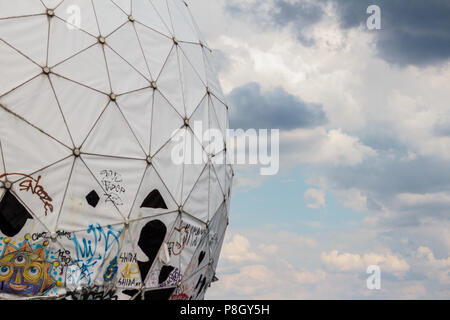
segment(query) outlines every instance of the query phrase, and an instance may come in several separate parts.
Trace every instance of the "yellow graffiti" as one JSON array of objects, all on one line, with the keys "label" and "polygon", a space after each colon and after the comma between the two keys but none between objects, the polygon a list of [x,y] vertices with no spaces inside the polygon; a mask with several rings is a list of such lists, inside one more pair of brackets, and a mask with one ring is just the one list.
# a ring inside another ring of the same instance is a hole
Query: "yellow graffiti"
[{"label": "yellow graffiti", "polygon": [[125,267],[121,272],[123,278],[130,279],[139,279],[140,273],[138,266],[134,263],[127,263]]}]

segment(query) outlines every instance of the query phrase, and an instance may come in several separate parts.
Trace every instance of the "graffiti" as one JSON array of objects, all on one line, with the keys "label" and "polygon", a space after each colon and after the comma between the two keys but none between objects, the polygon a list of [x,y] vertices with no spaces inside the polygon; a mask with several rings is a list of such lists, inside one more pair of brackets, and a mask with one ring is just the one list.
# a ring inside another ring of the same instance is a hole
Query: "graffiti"
[{"label": "graffiti", "polygon": [[169,252],[176,256],[180,255],[186,247],[194,247],[194,248],[198,246],[203,236],[208,230],[199,227],[188,224],[185,225],[175,229],[168,242]]},{"label": "graffiti", "polygon": [[[47,242],[33,250],[26,239],[18,249],[11,244],[9,238],[3,240],[6,245],[5,249],[0,259],[0,293],[5,293],[24,296],[32,296],[43,295],[56,285],[60,283],[51,277],[52,266],[57,266],[57,263],[53,264],[47,261],[46,250]],[[25,238],[30,239],[29,234]]]},{"label": "graffiti", "polygon": [[119,257],[121,261],[121,263],[125,263],[129,262],[136,263],[137,261],[137,255],[136,253],[126,252],[122,252]]},{"label": "graffiti", "polygon": [[127,191],[123,185],[123,181],[122,176],[118,173],[111,170],[103,170],[99,173],[102,176],[101,183],[104,189],[106,198],[105,202],[111,202],[117,206],[122,206],[123,202],[120,196]]},{"label": "graffiti", "polygon": [[104,279],[107,283],[108,282],[112,281],[117,273],[118,269],[117,262],[117,257],[115,257],[110,263],[104,275]]},{"label": "graffiti", "polygon": [[182,285],[178,288],[177,288],[175,293],[171,296],[170,300],[189,300],[190,298],[190,297],[186,292],[188,291],[186,285]]},{"label": "graffiti", "polygon": [[106,258],[110,253],[110,250],[116,245],[118,251],[120,247],[119,238],[122,232],[122,230],[109,226],[105,229],[98,224],[96,225],[90,225],[86,233],[88,237],[91,236],[92,240],[86,237],[78,238],[75,234],[72,238],[75,248],[75,253],[73,254],[76,258],[68,269],[67,274],[67,282],[70,284],[79,284],[84,280],[89,286],[92,283],[94,271],[104,263]]},{"label": "graffiti", "polygon": [[73,291],[67,293],[66,299],[71,300],[118,300],[118,297],[114,288],[105,288],[98,286],[94,286],[90,288],[83,287],[80,291]]},{"label": "graffiti", "polygon": [[[180,255],[183,251],[187,243],[189,236],[189,230],[187,226],[186,226],[179,228],[175,228],[170,240],[168,244],[169,252],[173,252],[171,253],[176,256]],[[177,240],[172,240],[175,239]]]},{"label": "graffiti", "polygon": [[122,287],[140,287],[141,285],[141,281],[139,268],[137,264],[135,263],[126,263],[124,268],[121,271],[121,275],[118,279],[118,285]]},{"label": "graffiti", "polygon": [[44,206],[45,214],[47,217],[48,211],[52,212],[54,211],[53,200],[45,190],[45,189],[40,183],[42,177],[40,176],[36,179],[28,175],[23,174],[19,173],[10,173],[6,174],[0,175],[0,179],[9,176],[16,175],[21,176],[26,178],[26,180],[21,181],[19,185],[20,186],[19,191],[23,191],[30,192],[34,195],[37,195],[42,202]]},{"label": "graffiti", "polygon": [[57,258],[59,262],[60,260],[61,265],[65,266],[69,266],[71,264],[72,260],[69,250],[64,250],[60,249],[55,252],[55,254]]},{"label": "graffiti", "polygon": [[120,274],[117,281],[118,286],[123,287],[141,287],[141,282],[140,271],[137,262],[137,254],[129,252],[122,252],[119,257],[121,265],[122,265],[121,269]]},{"label": "graffiti", "polygon": [[182,277],[182,275],[179,269],[175,268],[174,271],[171,272],[166,280],[159,285],[159,287],[166,287],[175,286],[181,281]]},{"label": "graffiti", "polygon": [[[48,240],[52,237],[51,233],[47,232],[42,232],[38,233],[33,233],[31,236],[32,240],[35,241],[42,239]],[[56,239],[59,239],[64,237],[70,240],[71,240],[72,234],[72,233],[66,231],[58,230],[60,231],[56,231],[55,235]]]}]

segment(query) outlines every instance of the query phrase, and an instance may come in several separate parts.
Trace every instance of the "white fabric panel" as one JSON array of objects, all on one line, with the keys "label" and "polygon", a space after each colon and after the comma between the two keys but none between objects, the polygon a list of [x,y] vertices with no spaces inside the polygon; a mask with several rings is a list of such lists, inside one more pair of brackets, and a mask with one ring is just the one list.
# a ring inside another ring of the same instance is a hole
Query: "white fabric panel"
[{"label": "white fabric panel", "polygon": [[115,281],[115,285],[119,288],[124,289],[140,289],[142,286],[142,281],[140,272],[136,257],[137,247],[137,240],[134,239],[138,237],[138,235],[128,231],[127,229],[124,229],[124,234],[122,246],[121,251],[119,255],[118,262],[118,274]]},{"label": "white fabric panel", "polygon": [[225,105],[222,101],[218,100],[214,95],[211,97],[212,107],[212,111],[214,114],[216,120],[222,132],[224,137],[226,137],[226,133],[228,128],[228,124],[227,109]]},{"label": "white fabric panel", "polygon": [[143,160],[129,161],[126,162],[121,159],[109,157],[101,157],[86,155],[83,158],[87,166],[105,191],[108,200],[112,201],[121,213],[123,217],[127,217],[130,212],[138,191],[140,183],[144,174],[147,163]]},{"label": "white fabric panel", "polygon": [[135,23],[134,25],[137,34],[145,56],[145,60],[150,70],[152,80],[156,80],[158,78],[165,62],[168,57],[171,50],[174,45],[172,39],[153,30],[139,23]]},{"label": "white fabric panel", "polygon": [[206,94],[206,85],[202,81],[198,74],[194,69],[193,66],[182,51],[183,50],[178,50],[181,76],[185,106],[188,117],[192,114]]},{"label": "white fabric panel", "polygon": [[[156,171],[153,166],[149,166],[146,171],[143,179],[142,180],[140,188],[134,203],[133,208],[129,216],[129,220],[133,220],[142,218],[151,217],[171,212],[178,211],[178,206],[177,204]],[[167,209],[161,208],[148,208],[142,206],[144,201],[149,194],[156,189],[160,194],[166,205]]]},{"label": "white fabric panel", "polygon": [[100,44],[94,46],[67,60],[52,69],[53,72],[86,86],[103,92],[108,94],[111,93],[111,86],[109,82],[109,78],[105,61],[105,57],[101,46]]},{"label": "white fabric panel", "polygon": [[41,75],[8,94],[0,98],[0,103],[6,108],[44,132],[53,137],[68,147],[73,148],[73,144],[60,109],[50,82],[46,75]]},{"label": "white fabric panel", "polygon": [[152,125],[151,148],[151,156],[155,155],[172,137],[172,135],[182,127],[184,123],[181,117],[167,100],[165,97],[163,97],[159,91],[156,91],[154,98],[153,112]]},{"label": "white fabric panel", "polygon": [[204,57],[206,74],[207,78],[207,84],[208,86],[217,98],[223,102],[225,102],[225,100],[223,92],[218,78],[217,75],[214,64],[214,58],[212,52],[208,49],[204,47],[203,48],[203,53]]},{"label": "white fabric panel", "polygon": [[189,194],[202,173],[206,166],[205,164],[207,161],[207,156],[204,152],[200,143],[191,130],[187,130],[186,135],[185,157],[183,173],[183,185],[182,198],[183,202],[186,200]]},{"label": "white fabric panel", "polygon": [[209,166],[205,166],[204,170],[196,183],[194,187],[190,192],[187,199],[183,205],[184,210],[191,215],[202,221],[206,223],[208,220],[208,212],[209,208],[208,203],[208,193],[204,191],[208,189],[209,181],[209,175],[210,173]]},{"label": "white fabric panel", "polygon": [[150,86],[150,81],[144,77],[144,75],[136,70],[132,65],[121,57],[115,52],[106,46],[104,47],[105,53],[106,58],[113,92],[117,95],[148,87]]},{"label": "white fabric panel", "polygon": [[5,162],[3,156],[3,151],[1,141],[0,139],[0,182],[4,182],[6,179],[7,178],[3,175],[6,173]]},{"label": "white fabric panel", "polygon": [[95,0],[93,2],[97,19],[101,35],[105,37],[109,35],[127,21],[128,21],[127,15],[120,9],[110,0]]},{"label": "white fabric panel", "polygon": [[176,46],[174,46],[157,80],[157,84],[158,88],[171,104],[184,119],[186,116],[185,106],[184,104],[182,87],[180,71],[180,67],[178,61],[178,51]]},{"label": "white fabric panel", "polygon": [[167,4],[171,18],[173,28],[175,37],[181,41],[196,42],[200,42],[194,31],[189,18],[184,14],[183,14],[181,10],[185,10],[186,6],[180,1],[176,0],[167,0]]},{"label": "white fabric panel", "polygon": [[15,1],[15,5],[11,7],[11,0],[0,0],[0,18],[13,17],[30,15],[39,14],[45,13],[45,9],[40,0]]},{"label": "white fabric panel", "polygon": [[[46,228],[52,232],[56,232],[56,224],[61,208],[64,199],[64,195],[71,172],[72,167],[74,162],[72,158],[68,158],[29,176],[13,175],[7,179],[15,181],[12,188],[13,192],[18,195],[25,205],[29,208],[33,208],[33,213],[43,224]],[[43,193],[36,193],[39,189]]]},{"label": "white fabric panel", "polygon": [[164,22],[159,14],[155,9],[151,1],[133,1],[133,17],[141,24],[145,26],[163,34],[167,36],[172,37],[171,32],[169,27],[170,23]]},{"label": "white fabric panel", "polygon": [[52,74],[50,78],[63,114],[76,147],[80,147],[87,137],[89,133],[107,105],[110,100],[107,95],[81,85],[77,83]]},{"label": "white fabric panel", "polygon": [[172,20],[169,13],[167,5],[167,0],[152,0],[151,3],[158,15],[163,22],[168,28],[170,31],[171,37],[174,36],[174,32],[172,24]]},{"label": "white fabric panel", "polygon": [[72,153],[71,150],[64,146],[56,140],[51,138],[22,120],[1,108],[0,109],[0,134],[4,158],[8,172],[30,174],[66,157]]},{"label": "white fabric panel", "polygon": [[116,103],[111,102],[102,114],[96,125],[89,135],[83,147],[84,152],[99,155],[146,159],[146,155],[125,119],[121,113]]},{"label": "white fabric panel", "polygon": [[[93,224],[98,224],[102,226],[112,225],[125,221],[117,208],[108,196],[106,191],[89,170],[81,159],[77,159],[75,162],[62,210],[58,220],[57,229],[73,232],[75,231],[88,230],[89,226]],[[97,193],[100,199],[97,206],[93,207],[87,202],[86,197],[93,190]]]},{"label": "white fabric panel", "polygon": [[[46,65],[47,55],[48,29],[47,16],[43,15],[33,16],[25,18],[14,18],[12,19],[0,20],[0,38],[14,48],[36,63],[43,67]],[[19,33],[21,36],[17,36]]]},{"label": "white fabric panel", "polygon": [[[182,246],[180,249],[180,268],[185,271],[182,279],[187,279],[198,270],[208,264],[209,256],[207,245],[207,229],[205,224],[192,217],[187,214],[183,214],[181,223],[178,228],[188,236],[183,238]],[[199,257],[202,251],[206,253],[199,265]]]},{"label": "white fabric panel", "polygon": [[63,2],[63,0],[42,0],[42,2],[45,6],[46,8],[53,9],[57,7],[57,6]]},{"label": "white fabric panel", "polygon": [[127,121],[132,125],[132,129],[146,153],[146,154],[150,154],[150,142],[152,117],[154,98],[153,99],[154,90],[151,88],[133,92],[119,96],[117,100],[117,104]]},{"label": "white fabric panel", "polygon": [[184,55],[191,64],[199,77],[200,77],[202,81],[206,86],[208,82],[206,75],[205,64],[203,54],[203,50],[201,46],[197,44],[187,43],[182,42],[179,45]]},{"label": "white fabric panel", "polygon": [[[146,64],[140,44],[138,39],[137,34],[134,28],[134,24],[127,23],[107,38],[107,42],[110,47],[119,55],[130,64],[144,76],[148,79],[150,79],[150,74]],[[127,38],[127,41],[122,40]]]},{"label": "white fabric panel", "polygon": [[115,4],[128,15],[132,14],[131,13],[131,4],[132,0],[110,0]]},{"label": "white fabric panel", "polygon": [[15,50],[4,42],[0,41],[0,55],[2,59],[2,68],[0,68],[0,95],[3,95],[13,89],[31,79],[43,71],[41,68]]},{"label": "white fabric panel", "polygon": [[51,20],[49,46],[48,65],[53,66],[73,56],[96,43],[98,40],[94,37],[83,31],[76,29],[67,32],[67,23],[62,20],[56,18]]},{"label": "white fabric panel", "polygon": [[217,177],[213,167],[211,167],[210,170],[209,194],[209,220],[211,220],[218,209],[222,204],[224,201],[224,195],[221,188]]},{"label": "white fabric panel", "polygon": [[[183,175],[183,164],[179,164],[175,165],[172,161],[172,155],[174,148],[179,148],[181,142],[175,142],[171,139],[153,158],[153,165],[158,174],[165,183],[168,190],[177,203],[180,204],[182,203],[181,199]],[[182,129],[183,133],[187,129]]]},{"label": "white fabric panel", "polygon": [[[65,21],[69,24],[68,31],[70,33],[78,28],[88,33],[97,38],[100,35],[94,11],[91,0],[65,0],[55,9],[55,15]],[[79,25],[74,24],[79,22]]]}]

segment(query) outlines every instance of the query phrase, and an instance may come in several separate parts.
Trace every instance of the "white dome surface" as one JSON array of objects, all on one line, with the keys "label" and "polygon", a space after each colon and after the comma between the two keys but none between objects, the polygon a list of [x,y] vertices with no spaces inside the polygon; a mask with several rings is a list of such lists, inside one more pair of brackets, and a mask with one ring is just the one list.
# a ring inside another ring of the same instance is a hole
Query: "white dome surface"
[{"label": "white dome surface", "polygon": [[224,135],[228,127],[227,108],[212,62],[211,51],[202,38],[185,2],[180,0],[0,0],[0,298],[28,298],[35,297],[81,299],[202,299],[214,277],[228,221],[232,176],[232,165],[211,163],[211,159],[202,164],[175,164],[171,157],[175,146],[174,131],[193,143],[181,154],[188,155],[189,148],[200,150],[207,160],[227,153],[225,143],[211,155],[207,153],[207,145],[190,124],[200,121],[204,129],[219,129]]}]

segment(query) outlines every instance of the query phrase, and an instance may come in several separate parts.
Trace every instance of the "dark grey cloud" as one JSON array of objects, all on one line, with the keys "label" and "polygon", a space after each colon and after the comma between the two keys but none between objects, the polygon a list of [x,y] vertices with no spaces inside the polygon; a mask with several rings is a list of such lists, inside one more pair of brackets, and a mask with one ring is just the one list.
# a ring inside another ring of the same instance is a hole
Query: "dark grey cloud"
[{"label": "dark grey cloud", "polygon": [[285,130],[300,128],[308,128],[320,125],[326,123],[326,116],[321,105],[312,103],[308,103],[290,94],[280,87],[266,92],[262,91],[260,85],[256,83],[249,83],[247,85],[234,89],[227,98],[231,105],[230,116],[230,124],[231,128],[240,128],[244,129],[255,128],[265,128],[269,129],[274,128]]},{"label": "dark grey cloud", "polygon": [[357,166],[352,167],[328,168],[321,168],[320,172],[328,177],[338,189],[347,189],[356,188],[363,191],[368,197],[368,204],[371,211],[381,210],[378,204],[382,204],[391,211],[389,215],[380,215],[378,225],[394,228],[418,226],[430,221],[438,222],[450,221],[448,204],[435,202],[412,204],[403,203],[396,197],[400,194],[431,194],[445,192],[450,192],[450,165],[448,161],[440,160],[429,157],[418,157],[413,160],[401,160],[401,154],[384,153],[380,155],[377,159],[364,162]]},{"label": "dark grey cloud", "polygon": [[235,2],[227,3],[226,10],[233,15],[238,15],[245,18],[251,18],[259,25],[265,28],[283,28],[287,27],[291,28],[296,35],[299,41],[308,46],[314,44],[314,39],[308,36],[305,32],[305,28],[315,24],[321,20],[324,14],[321,3],[317,1],[303,0],[295,2],[283,0],[274,0],[272,6],[267,10],[261,10],[267,4],[262,1],[249,5],[244,2],[240,3]]},{"label": "dark grey cloud", "polygon": [[369,5],[378,5],[381,10],[381,18],[382,30],[367,31],[373,33],[376,39],[376,43],[379,56],[388,62],[399,66],[414,65],[423,66],[446,61],[450,56],[450,0],[411,0],[407,1],[391,0],[330,0],[335,6],[343,28],[351,28],[365,25],[369,16],[366,12]]},{"label": "dark grey cloud", "polygon": [[226,5],[226,10],[233,15],[252,19],[260,26],[264,28],[291,28],[295,33],[299,41],[306,45],[314,45],[314,38],[310,37],[305,29],[321,21],[324,17],[323,6],[330,3],[334,6],[342,28],[347,29],[366,25],[369,16],[366,11],[369,5],[379,5],[381,12],[382,30],[367,31],[374,35],[378,55],[387,62],[400,66],[414,65],[424,66],[447,61],[450,57],[450,0],[410,0],[406,1],[394,0],[298,0],[294,1],[280,0],[274,0],[268,9],[266,1],[258,1],[250,5],[245,2],[240,3],[234,1]]},{"label": "dark grey cloud", "polygon": [[434,133],[438,136],[449,136],[450,138],[450,118],[442,118],[436,125],[434,128]]}]

